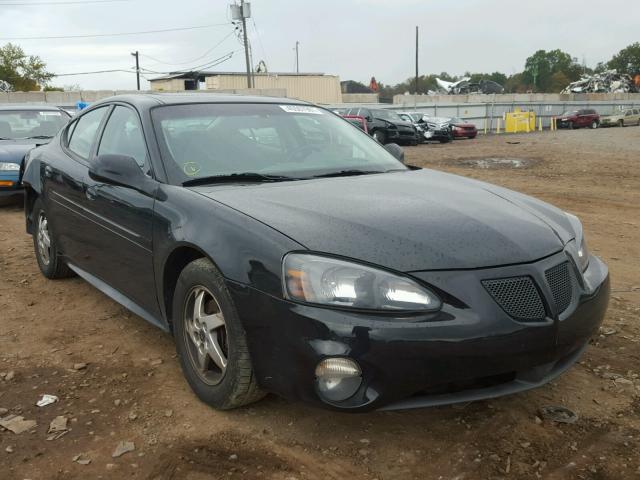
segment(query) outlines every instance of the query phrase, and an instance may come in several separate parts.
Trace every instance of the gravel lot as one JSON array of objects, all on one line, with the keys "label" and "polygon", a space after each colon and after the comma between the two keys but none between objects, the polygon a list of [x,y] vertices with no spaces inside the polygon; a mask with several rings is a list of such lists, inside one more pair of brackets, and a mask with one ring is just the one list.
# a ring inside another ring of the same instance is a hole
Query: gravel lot
[{"label": "gravel lot", "polygon": [[[608,314],[600,336],[594,338],[581,362],[554,383],[537,390],[501,399],[451,407],[351,415],[323,411],[270,396],[250,408],[220,414],[200,403],[190,391],[180,372],[171,338],[136,317],[78,278],[54,282],[45,280],[37,269],[30,237],[26,236],[20,207],[0,208],[0,410],[38,422],[37,426],[21,434],[0,430],[0,479],[84,479],[88,478],[191,479],[411,479],[603,479],[640,478],[640,256],[640,127],[606,129],[551,132],[461,140],[451,145],[427,145],[406,148],[409,163],[478,178],[531,194],[582,217],[590,247],[610,265],[613,292]],[[575,424],[557,424],[541,418],[540,407],[561,404],[579,415]],[[48,433],[50,422],[59,415],[68,419],[67,432]],[[121,440],[133,442],[135,449],[117,458],[111,456]],[[60,402],[41,408],[34,404],[44,393],[58,395]],[[515,159],[518,169],[505,162],[465,162],[486,158]]]}]

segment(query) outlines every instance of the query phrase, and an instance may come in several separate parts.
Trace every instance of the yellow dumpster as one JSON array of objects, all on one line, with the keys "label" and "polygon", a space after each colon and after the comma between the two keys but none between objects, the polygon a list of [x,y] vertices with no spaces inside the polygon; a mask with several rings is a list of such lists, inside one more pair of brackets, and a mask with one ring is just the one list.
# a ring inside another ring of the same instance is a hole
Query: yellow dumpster
[{"label": "yellow dumpster", "polygon": [[528,132],[526,133],[535,131],[536,125],[536,114],[532,111],[523,111],[519,108],[516,108],[514,112],[509,112],[505,114],[505,132],[509,133]]}]

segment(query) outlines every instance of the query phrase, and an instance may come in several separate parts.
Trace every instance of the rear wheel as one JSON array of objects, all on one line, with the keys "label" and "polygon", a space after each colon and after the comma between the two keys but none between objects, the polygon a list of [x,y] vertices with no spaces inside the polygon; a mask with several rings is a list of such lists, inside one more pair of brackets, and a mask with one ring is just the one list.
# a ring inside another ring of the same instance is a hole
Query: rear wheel
[{"label": "rear wheel", "polygon": [[35,254],[39,268],[44,276],[50,279],[64,278],[73,276],[73,272],[69,268],[59,254],[54,236],[52,235],[49,220],[47,213],[44,209],[41,200],[37,199],[34,204],[32,211],[34,222],[34,227],[33,238]]},{"label": "rear wheel", "polygon": [[625,126],[624,121],[623,119],[622,119],[618,121],[618,125],[621,127],[624,127]]},{"label": "rear wheel", "polygon": [[187,265],[180,275],[174,292],[173,317],[176,347],[184,375],[193,390],[201,400],[214,408],[224,410],[236,408],[260,400],[266,394],[258,387],[248,349],[245,334],[232,299],[224,283],[222,275],[208,259],[198,259]]},{"label": "rear wheel", "polygon": [[384,131],[382,130],[377,130],[373,132],[372,137],[381,144],[384,145],[386,142],[386,135]]}]

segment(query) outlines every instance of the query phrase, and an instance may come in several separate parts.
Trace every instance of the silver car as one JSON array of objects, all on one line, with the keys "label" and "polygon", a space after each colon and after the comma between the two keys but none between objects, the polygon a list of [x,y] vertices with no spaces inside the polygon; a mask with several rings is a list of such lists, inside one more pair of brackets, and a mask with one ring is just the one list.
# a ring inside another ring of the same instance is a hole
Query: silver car
[{"label": "silver car", "polygon": [[636,125],[640,126],[640,108],[629,108],[624,110],[619,113],[607,116],[602,116],[600,126],[604,127],[607,126],[619,126],[623,127],[625,126]]}]

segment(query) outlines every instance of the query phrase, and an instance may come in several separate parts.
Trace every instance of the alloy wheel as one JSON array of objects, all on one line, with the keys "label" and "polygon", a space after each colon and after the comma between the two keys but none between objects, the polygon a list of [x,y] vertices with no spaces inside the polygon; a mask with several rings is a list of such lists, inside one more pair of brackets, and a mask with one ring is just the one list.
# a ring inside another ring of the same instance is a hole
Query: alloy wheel
[{"label": "alloy wheel", "polygon": [[199,378],[208,385],[216,385],[221,382],[225,374],[228,362],[228,345],[225,319],[218,302],[212,293],[205,286],[197,286],[192,288],[187,297],[184,313],[184,319],[185,339],[190,361]]},{"label": "alloy wheel", "polygon": [[38,216],[37,229],[37,240],[38,252],[41,260],[44,265],[48,266],[50,262],[50,258],[51,242],[50,236],[48,228],[48,221],[43,211],[41,211]]}]

